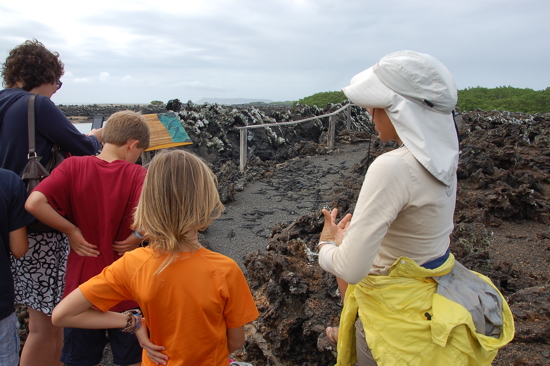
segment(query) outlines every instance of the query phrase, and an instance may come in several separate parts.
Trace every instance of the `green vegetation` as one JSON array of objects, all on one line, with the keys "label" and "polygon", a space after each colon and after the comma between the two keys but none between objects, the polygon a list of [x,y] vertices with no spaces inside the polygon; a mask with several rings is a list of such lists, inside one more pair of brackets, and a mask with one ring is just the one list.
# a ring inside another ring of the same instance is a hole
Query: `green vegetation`
[{"label": "green vegetation", "polygon": [[161,105],[165,104],[161,101],[155,100],[153,101],[151,101],[150,104],[153,105]]},{"label": "green vegetation", "polygon": [[[532,89],[526,88],[525,89],[504,86],[490,89],[481,87],[469,88],[458,91],[458,108],[462,111],[471,111],[479,108],[486,111],[493,110],[503,110],[511,112],[538,113],[550,113],[550,87],[540,91],[536,91]],[[298,102],[303,105],[317,106],[323,108],[330,103],[336,104],[344,102],[347,99],[343,92],[338,91],[317,93],[299,100]]]},{"label": "green vegetation", "polygon": [[462,111],[471,111],[478,108],[486,111],[491,110],[503,110],[511,112],[540,113],[550,113],[550,86],[544,90],[538,91],[527,88],[523,89],[503,86],[490,89],[481,87],[469,88],[458,91],[458,108]]},{"label": "green vegetation", "polygon": [[294,102],[292,101],[278,101],[269,103],[271,105],[281,105],[292,106]]},{"label": "green vegetation", "polygon": [[316,105],[320,108],[325,108],[327,104],[331,103],[335,104],[344,102],[347,99],[343,92],[339,91],[335,91],[331,92],[323,92],[317,93],[311,96],[309,96],[299,100],[298,102],[303,105],[307,105],[311,106]]}]

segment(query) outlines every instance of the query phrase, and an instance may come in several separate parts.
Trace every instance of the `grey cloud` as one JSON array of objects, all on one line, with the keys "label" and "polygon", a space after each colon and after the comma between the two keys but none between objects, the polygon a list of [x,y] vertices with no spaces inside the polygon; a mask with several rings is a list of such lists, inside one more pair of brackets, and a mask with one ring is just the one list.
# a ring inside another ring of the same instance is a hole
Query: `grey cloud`
[{"label": "grey cloud", "polygon": [[[411,49],[432,54],[448,66],[460,87],[508,85],[541,89],[548,86],[549,30],[547,16],[550,12],[548,0],[528,0],[520,3],[514,0],[464,0],[459,2],[426,0],[409,1],[389,0],[382,2],[346,1],[240,1],[218,2],[217,7],[204,14],[182,14],[169,11],[160,13],[157,9],[116,11],[84,16],[78,20],[82,26],[112,27],[137,38],[120,46],[92,34],[77,47],[68,48],[64,45],[63,36],[36,22],[30,22],[33,32],[38,30],[47,46],[59,51],[64,62],[75,78],[99,79],[99,72],[109,72],[108,88],[98,84],[86,88],[67,79],[67,91],[55,97],[64,100],[69,97],[85,101],[145,102],[155,99],[199,99],[203,97],[255,97],[276,100],[295,100],[320,91],[337,90],[346,85],[353,75],[371,66],[385,54],[402,49]],[[6,52],[14,46],[14,39],[32,37],[27,26],[4,28],[0,25],[0,52]],[[131,80],[122,79],[130,74]]]}]

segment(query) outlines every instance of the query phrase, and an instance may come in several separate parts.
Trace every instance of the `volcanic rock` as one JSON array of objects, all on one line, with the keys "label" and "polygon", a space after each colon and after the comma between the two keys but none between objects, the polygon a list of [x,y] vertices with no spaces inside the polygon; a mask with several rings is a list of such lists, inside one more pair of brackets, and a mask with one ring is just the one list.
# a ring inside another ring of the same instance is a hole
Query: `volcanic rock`
[{"label": "volcanic rock", "polygon": [[[516,321],[516,338],[507,346],[501,349],[493,365],[550,365],[549,321],[550,235],[547,225],[550,219],[549,185],[550,173],[550,115],[530,114],[477,110],[463,113],[460,129],[461,151],[459,166],[455,228],[451,237],[451,252],[466,266],[491,278],[499,290],[507,297]],[[353,211],[365,172],[376,156],[395,148],[395,144],[380,142],[364,109],[352,106],[352,129],[346,129],[345,118],[341,114],[337,126],[337,142],[342,143],[371,142],[363,159],[350,169],[334,171],[334,179],[340,182],[334,189],[317,190],[307,184],[307,173],[300,159],[307,155],[325,155],[328,118],[321,118],[300,125],[276,126],[248,130],[248,156],[246,172],[239,172],[239,132],[236,127],[266,123],[283,122],[321,115],[335,110],[342,105],[329,105],[324,109],[299,105],[292,108],[280,106],[222,106],[215,104],[196,105],[190,102],[182,105],[178,115],[194,143],[189,148],[210,163],[220,182],[220,193],[225,204],[234,200],[235,194],[253,180],[272,180],[273,188],[294,196],[297,202],[305,197],[332,202],[332,207],[339,209],[340,216]],[[239,359],[258,365],[327,365],[335,363],[335,349],[326,338],[325,327],[338,324],[342,306],[335,279],[320,268],[316,260],[315,245],[318,241],[323,221],[318,210],[298,218],[293,222],[274,225],[266,240],[267,250],[248,253],[243,260],[245,272],[260,312],[259,319],[246,327],[247,340],[244,349],[235,354]],[[265,212],[251,212],[251,223]]]}]

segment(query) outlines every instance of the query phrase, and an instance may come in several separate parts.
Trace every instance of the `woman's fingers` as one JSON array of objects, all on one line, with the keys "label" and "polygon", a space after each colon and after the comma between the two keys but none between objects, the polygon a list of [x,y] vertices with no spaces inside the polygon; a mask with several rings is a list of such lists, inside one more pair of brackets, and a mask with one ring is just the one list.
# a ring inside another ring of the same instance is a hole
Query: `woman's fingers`
[{"label": "woman's fingers", "polygon": [[326,209],[322,209],[322,212],[324,216],[325,221],[325,225],[333,223],[332,222],[332,212],[330,212]]},{"label": "woman's fingers", "polygon": [[323,209],[322,212],[324,216],[324,225],[320,236],[320,240],[323,241],[329,241],[334,240],[333,225],[333,221],[331,213],[326,209]]},{"label": "woman's fingers", "polygon": [[327,225],[330,219],[330,223],[338,226],[338,228],[345,229],[349,225],[352,215],[348,213],[338,224],[336,224],[336,220],[338,213],[338,209],[334,208],[330,212],[326,209],[322,209],[322,213],[324,214],[325,220],[325,225]]},{"label": "woman's fingers", "polygon": [[346,231],[349,226],[352,215],[350,214],[345,215],[343,219],[337,224],[336,220],[338,213],[338,209],[334,209],[329,212],[327,209],[321,209],[324,216],[324,225],[320,237],[320,241],[334,241],[337,246],[341,244]]},{"label": "woman's fingers", "polygon": [[336,219],[338,214],[338,208],[337,210],[336,208],[332,210],[330,214],[331,214],[332,222],[335,223],[336,223]]},{"label": "woman's fingers", "polygon": [[340,222],[338,225],[339,228],[343,229],[347,229],[347,227],[349,227],[350,222],[352,215],[348,213]]}]

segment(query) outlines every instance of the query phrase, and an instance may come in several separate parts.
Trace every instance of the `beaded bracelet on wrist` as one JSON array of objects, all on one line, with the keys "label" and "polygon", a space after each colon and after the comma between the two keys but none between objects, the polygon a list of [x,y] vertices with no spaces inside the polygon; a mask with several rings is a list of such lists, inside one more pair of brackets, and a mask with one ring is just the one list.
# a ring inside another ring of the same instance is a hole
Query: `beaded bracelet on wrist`
[{"label": "beaded bracelet on wrist", "polygon": [[138,309],[132,309],[123,312],[127,317],[127,322],[125,327],[120,329],[123,332],[128,332],[133,334],[134,332],[138,330],[141,325],[141,311]]},{"label": "beaded bracelet on wrist", "polygon": [[123,332],[131,332],[134,327],[134,317],[131,311],[124,311],[123,314],[125,314],[127,318],[125,327],[120,329]]}]

